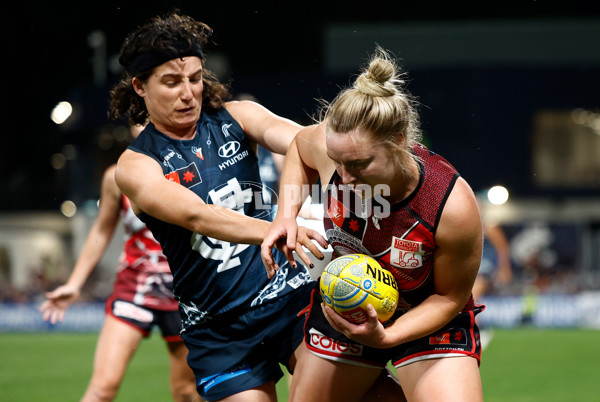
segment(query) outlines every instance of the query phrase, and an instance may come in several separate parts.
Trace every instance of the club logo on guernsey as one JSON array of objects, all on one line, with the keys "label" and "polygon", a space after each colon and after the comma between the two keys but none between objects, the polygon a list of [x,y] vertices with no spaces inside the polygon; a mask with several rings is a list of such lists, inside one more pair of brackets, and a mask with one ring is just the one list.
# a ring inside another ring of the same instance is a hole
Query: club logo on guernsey
[{"label": "club logo on guernsey", "polygon": [[221,129],[224,135],[224,137],[229,137],[231,135],[228,131],[228,128],[232,126],[231,122],[230,124],[223,124]]},{"label": "club logo on guernsey", "polygon": [[[241,265],[240,253],[247,249],[250,245],[232,243],[196,233],[191,236],[191,248],[201,254],[203,258],[217,261],[221,261],[217,268],[217,272],[223,272]],[[207,194],[213,204],[223,206],[239,213],[245,216],[244,206],[253,201],[254,194],[251,187],[242,189],[242,187],[236,178],[232,178],[226,183],[212,190]]]},{"label": "club logo on guernsey", "polygon": [[365,219],[360,218],[341,203],[336,198],[332,197],[330,201],[330,205],[328,210],[328,214],[333,223],[347,233],[358,239],[363,239],[364,234],[367,223]]}]

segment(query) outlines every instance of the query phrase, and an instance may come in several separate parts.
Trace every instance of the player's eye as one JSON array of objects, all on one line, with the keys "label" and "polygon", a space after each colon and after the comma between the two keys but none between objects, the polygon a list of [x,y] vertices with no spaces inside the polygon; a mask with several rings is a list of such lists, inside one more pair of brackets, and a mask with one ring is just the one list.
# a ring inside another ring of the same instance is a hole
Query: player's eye
[{"label": "player's eye", "polygon": [[350,168],[354,170],[358,170],[358,171],[366,169],[369,165],[371,161],[369,160],[364,160],[362,161],[354,161],[350,164]]}]

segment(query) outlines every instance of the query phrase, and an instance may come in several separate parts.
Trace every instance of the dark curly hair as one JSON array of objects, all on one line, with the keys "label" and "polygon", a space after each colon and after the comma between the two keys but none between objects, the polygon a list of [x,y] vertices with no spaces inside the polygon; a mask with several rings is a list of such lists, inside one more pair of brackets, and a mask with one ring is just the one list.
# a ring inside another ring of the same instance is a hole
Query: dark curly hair
[{"label": "dark curly hair", "polygon": [[[133,76],[129,69],[132,62],[140,55],[151,52],[157,52],[170,53],[183,43],[189,48],[198,43],[203,49],[209,43],[212,36],[212,30],[209,26],[190,17],[173,12],[166,16],[153,18],[126,37],[121,47],[119,59],[120,64],[125,67],[125,74],[119,83],[114,86],[110,93],[109,116],[114,119],[128,117],[129,124],[136,125],[146,124],[149,117],[144,101],[137,94],[133,88],[132,81]],[[202,75],[203,85],[202,105],[203,109],[209,112],[222,108],[225,101],[231,99],[231,94],[228,86],[220,82],[214,73],[204,68]],[[135,73],[136,77],[144,83],[151,75],[154,67],[146,71]]]}]

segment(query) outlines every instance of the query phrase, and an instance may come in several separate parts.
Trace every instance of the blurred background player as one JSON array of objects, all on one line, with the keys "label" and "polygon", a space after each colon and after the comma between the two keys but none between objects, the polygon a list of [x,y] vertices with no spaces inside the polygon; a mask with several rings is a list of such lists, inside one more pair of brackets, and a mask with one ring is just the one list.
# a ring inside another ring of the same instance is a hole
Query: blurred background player
[{"label": "blurred background player", "polygon": [[[118,189],[114,176],[116,165],[111,165],[105,172],[102,179],[99,213],[90,231],[71,275],[65,284],[46,294],[47,299],[40,307],[44,319],[53,323],[63,320],[67,308],[79,298],[82,288],[108,247],[120,218],[124,227],[125,240],[113,292],[106,302],[106,317],[96,347],[92,378],[81,401],[111,401],[116,397],[128,365],[143,338],[148,337],[153,327],[158,326],[167,345],[170,363],[170,388],[174,401],[201,401],[195,389],[194,376],[186,361],[188,351],[179,334],[182,327],[177,302],[174,298],[172,287],[173,278],[160,246],[146,227],[132,211],[129,200]],[[141,127],[133,127],[132,131],[134,138],[141,131]]]},{"label": "blurred background player", "polygon": [[[480,197],[478,200],[483,219],[484,240],[483,247],[482,258],[477,277],[474,284],[472,293],[476,303],[481,303],[486,294],[493,289],[498,289],[511,283],[513,278],[513,273],[511,263],[510,245],[507,239],[503,229],[500,225],[493,222],[489,216],[485,213],[487,204]],[[491,328],[486,328],[477,317],[477,321],[480,328],[481,346],[483,350],[488,346],[493,337],[493,332]]]},{"label": "blurred background player", "polygon": [[484,244],[482,256],[482,260],[476,281],[473,290],[473,296],[476,301],[480,300],[492,287],[507,285],[512,281],[513,275],[510,258],[510,247],[502,227],[498,225],[484,223]]}]

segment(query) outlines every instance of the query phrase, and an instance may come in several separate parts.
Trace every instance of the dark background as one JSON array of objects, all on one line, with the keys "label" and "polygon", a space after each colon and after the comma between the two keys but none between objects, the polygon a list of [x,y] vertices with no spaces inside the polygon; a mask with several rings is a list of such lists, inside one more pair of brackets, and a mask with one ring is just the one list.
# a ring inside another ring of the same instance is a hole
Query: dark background
[{"label": "dark background", "polygon": [[[115,125],[124,124],[106,119],[108,91],[121,75],[108,71],[104,85],[95,85],[92,66],[93,50],[88,44],[88,35],[97,29],[106,33],[107,57],[117,55],[124,36],[149,18],[176,8],[213,27],[217,44],[206,51],[210,61],[211,54],[225,55],[229,62],[228,76],[234,93],[249,92],[274,112],[306,124],[316,109],[316,98],[331,99],[359,70],[359,66],[344,74],[332,74],[323,70],[325,29],[333,23],[360,24],[366,22],[426,23],[445,22],[496,22],[504,20],[535,21],[563,19],[600,22],[600,10],[596,1],[487,1],[483,2],[401,1],[266,2],[182,1],[113,2],[21,2],[4,11],[2,28],[4,40],[2,114],[4,125],[0,150],[0,210],[54,210],[68,197],[78,202],[98,196],[100,175],[105,167],[114,160],[126,144],[117,142],[103,150],[98,148],[98,136]],[[410,80],[408,88],[422,103],[422,123],[428,145],[451,161],[476,190],[497,183],[506,185],[514,196],[583,197],[600,195],[600,188],[535,188],[532,178],[530,135],[534,110],[583,108],[600,111],[600,65],[512,66],[508,65],[428,68],[412,67],[407,63]],[[57,126],[49,118],[52,108],[62,99],[77,104],[77,114],[70,123]],[[61,172],[50,166],[51,155],[64,151],[66,145],[72,145],[77,155]],[[588,51],[600,52],[600,45]]]}]

